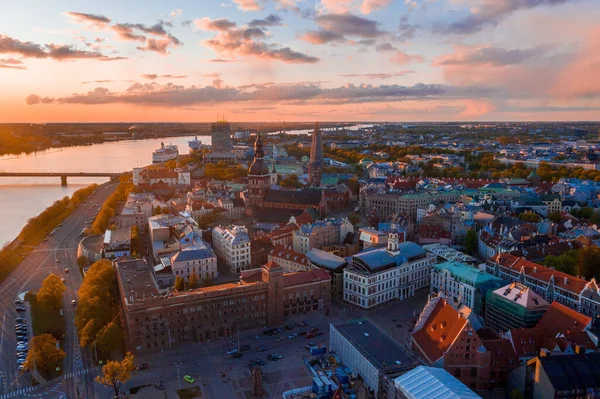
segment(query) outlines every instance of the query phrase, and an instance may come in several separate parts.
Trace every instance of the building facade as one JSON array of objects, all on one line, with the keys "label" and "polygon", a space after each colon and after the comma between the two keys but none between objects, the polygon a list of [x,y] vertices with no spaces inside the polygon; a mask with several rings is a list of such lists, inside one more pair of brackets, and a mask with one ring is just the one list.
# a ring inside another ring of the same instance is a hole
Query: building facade
[{"label": "building facade", "polygon": [[239,273],[250,268],[251,262],[251,249],[250,238],[248,234],[248,230],[243,226],[237,226],[233,225],[228,227],[219,226],[215,226],[212,231],[212,242],[213,248],[217,256],[218,260],[225,264],[233,273]]},{"label": "building facade", "polygon": [[431,294],[443,292],[445,295],[463,303],[471,309],[475,308],[475,303],[476,291],[480,286],[493,280],[499,280],[498,278],[479,269],[462,263],[454,261],[455,262],[446,262],[434,265],[431,274],[431,283],[430,290]]},{"label": "building facade", "polygon": [[427,287],[430,281],[431,268],[436,260],[436,256],[426,252],[417,244],[410,242],[398,243],[398,233],[389,233],[387,248],[374,248],[352,256],[349,266],[343,270],[344,285],[343,292],[343,297],[345,301],[366,309],[371,308],[395,299],[403,300],[414,295],[416,290]]},{"label": "building facade", "polygon": [[238,331],[281,325],[286,315],[322,311],[330,306],[330,278],[325,271],[313,271],[285,274],[279,266],[271,262],[261,268],[242,272],[239,282],[222,284],[181,292],[160,290],[150,269],[144,259],[117,261],[115,267],[121,302],[123,307],[122,317],[127,339],[127,347],[135,354],[174,349],[182,342],[205,342],[232,336]]},{"label": "building facade", "polygon": [[555,301],[581,313],[594,318],[600,315],[600,289],[594,279],[587,281],[581,278],[569,275],[536,263],[529,261],[524,258],[506,253],[500,253],[486,262],[486,269],[489,273],[511,282],[518,282],[532,289],[549,303]]},{"label": "building facade", "polygon": [[172,270],[174,278],[178,276],[188,283],[190,275],[195,274],[198,281],[210,281],[218,278],[217,261],[217,257],[209,245],[205,242],[201,241],[176,253],[170,258]]}]

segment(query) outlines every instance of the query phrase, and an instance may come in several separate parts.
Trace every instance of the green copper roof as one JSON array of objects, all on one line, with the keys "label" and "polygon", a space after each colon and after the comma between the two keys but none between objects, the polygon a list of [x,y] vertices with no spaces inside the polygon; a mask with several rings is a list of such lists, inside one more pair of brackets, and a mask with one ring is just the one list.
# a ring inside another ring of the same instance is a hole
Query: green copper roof
[{"label": "green copper roof", "polygon": [[479,269],[460,262],[445,262],[433,266],[437,271],[448,270],[453,277],[474,286],[490,281],[498,279],[498,278]]}]

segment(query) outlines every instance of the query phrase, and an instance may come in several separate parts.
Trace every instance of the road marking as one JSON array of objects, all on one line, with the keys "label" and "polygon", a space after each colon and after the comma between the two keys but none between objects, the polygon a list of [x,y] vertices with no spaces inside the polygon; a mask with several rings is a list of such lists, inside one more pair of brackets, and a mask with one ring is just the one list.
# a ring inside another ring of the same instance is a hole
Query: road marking
[{"label": "road marking", "polygon": [[10,398],[20,396],[23,394],[26,394],[35,390],[37,388],[33,387],[26,387],[28,388],[23,388],[16,391],[11,392],[1,395],[0,394],[0,399]]},{"label": "road marking", "polygon": [[78,371],[71,372],[64,375],[63,374],[63,379],[69,379],[74,377],[83,375],[94,372],[94,368],[87,368],[89,369],[76,370]]},{"label": "road marking", "polygon": [[3,286],[1,290],[0,288],[0,294],[2,293],[11,286],[12,286],[15,281],[15,279],[14,278],[10,278],[8,281],[4,280],[6,281],[2,284]]}]

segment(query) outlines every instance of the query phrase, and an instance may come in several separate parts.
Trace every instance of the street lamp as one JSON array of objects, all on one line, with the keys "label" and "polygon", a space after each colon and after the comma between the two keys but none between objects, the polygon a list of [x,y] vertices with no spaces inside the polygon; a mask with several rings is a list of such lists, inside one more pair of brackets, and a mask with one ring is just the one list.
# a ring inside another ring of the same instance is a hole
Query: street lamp
[{"label": "street lamp", "polygon": [[178,383],[178,389],[181,390],[180,370],[180,366],[182,366],[182,363],[175,363],[176,369],[177,367]]}]

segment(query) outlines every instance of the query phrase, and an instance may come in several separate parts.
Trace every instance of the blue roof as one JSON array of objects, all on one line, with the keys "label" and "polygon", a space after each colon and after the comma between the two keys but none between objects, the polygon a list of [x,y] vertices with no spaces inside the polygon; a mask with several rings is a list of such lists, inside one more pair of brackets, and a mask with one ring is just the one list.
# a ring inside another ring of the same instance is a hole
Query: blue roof
[{"label": "blue roof", "polygon": [[345,264],[346,262],[344,259],[332,253],[315,248],[313,248],[305,255],[311,262],[320,267],[333,270]]},{"label": "blue roof", "polygon": [[210,258],[215,256],[214,252],[210,249],[194,249],[190,250],[184,250],[179,252],[172,258],[172,262],[177,262],[195,260],[201,259]]},{"label": "blue roof", "polygon": [[395,384],[407,398],[412,399],[481,399],[478,395],[457,379],[445,370],[441,368],[419,366],[412,370],[395,379]]},{"label": "blue roof", "polygon": [[419,245],[413,242],[408,241],[399,243],[399,247],[400,253],[406,257],[409,261],[426,255],[426,251]]}]

